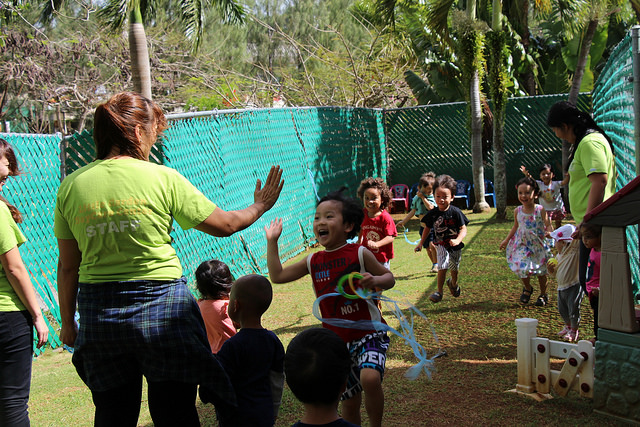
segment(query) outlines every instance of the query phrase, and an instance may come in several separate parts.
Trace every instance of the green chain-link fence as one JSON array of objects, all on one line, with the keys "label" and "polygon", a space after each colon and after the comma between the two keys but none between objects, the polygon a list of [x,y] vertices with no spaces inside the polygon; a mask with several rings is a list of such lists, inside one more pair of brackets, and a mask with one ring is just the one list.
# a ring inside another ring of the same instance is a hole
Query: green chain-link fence
[{"label": "green chain-link fence", "polygon": [[[220,239],[177,227],[173,234],[176,249],[189,282],[193,284],[193,273],[201,261],[212,258],[220,259],[229,264],[235,275],[266,271],[264,227],[274,217],[283,217],[285,225],[280,244],[282,257],[290,258],[313,243],[312,222],[317,198],[345,186],[352,197],[361,179],[368,176],[382,177],[390,184],[398,183],[413,184],[423,172],[431,170],[472,181],[466,104],[457,103],[387,111],[334,107],[228,111],[168,116],[170,126],[161,142],[152,151],[151,160],[176,169],[224,210],[241,209],[251,203],[256,180],[265,178],[271,165],[278,164],[284,168],[285,187],[278,204],[254,225],[228,238]],[[49,342],[52,347],[60,346],[57,330],[60,319],[56,288],[57,245],[53,233],[53,213],[56,193],[61,177],[90,162],[96,154],[90,131],[62,140],[59,135],[0,134],[16,148],[26,174],[7,183],[2,193],[26,215],[21,228],[29,240],[21,250],[45,309],[51,332]],[[567,95],[509,99],[505,127],[508,195],[513,201],[516,193],[512,188],[520,175],[519,166],[525,164],[533,173],[542,163],[551,163],[560,177],[561,145],[546,125],[546,113],[551,105]],[[625,79],[629,74],[630,44],[625,41],[616,50],[594,90],[594,116],[614,139],[619,173],[618,188],[636,176],[630,86]],[[637,229],[629,230],[630,253],[633,259],[634,284],[638,285],[638,260]],[[579,100],[579,108],[589,111],[591,98],[583,94]],[[485,178],[492,179],[493,174],[490,155],[485,164]]]},{"label": "green chain-link fence", "polygon": [[[616,186],[617,191],[636,177],[636,159],[634,133],[635,128],[634,117],[633,78],[632,36],[628,34],[626,38],[616,46],[605,68],[601,73],[595,84],[593,94],[593,105],[594,119],[604,129],[614,142],[616,162],[618,174]],[[638,254],[638,226],[631,226],[626,229],[628,249],[630,255],[633,286],[636,295],[640,294],[640,266]]]},{"label": "green chain-link fence", "polygon": [[[0,134],[0,136],[13,146],[20,163],[23,173],[17,177],[9,179],[2,190],[3,195],[20,210],[23,216],[23,221],[19,226],[28,241],[18,249],[28,270],[40,301],[41,306],[46,314],[45,319],[49,327],[49,344],[54,348],[61,345],[58,335],[58,326],[60,319],[56,282],[57,264],[57,243],[53,233],[53,221],[56,195],[60,180],[60,171],[61,165],[60,150],[61,134],[48,135],[18,134]],[[43,350],[35,350],[38,355]]]}]

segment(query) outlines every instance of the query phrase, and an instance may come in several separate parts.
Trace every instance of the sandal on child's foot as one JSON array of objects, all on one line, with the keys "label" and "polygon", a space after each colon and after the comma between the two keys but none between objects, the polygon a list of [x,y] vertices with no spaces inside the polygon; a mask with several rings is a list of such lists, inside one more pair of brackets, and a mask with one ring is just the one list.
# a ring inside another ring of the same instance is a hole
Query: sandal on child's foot
[{"label": "sandal on child's foot", "polygon": [[429,298],[432,302],[436,303],[441,301],[442,299],[442,294],[439,292],[435,292],[429,296]]},{"label": "sandal on child's foot", "polygon": [[548,303],[548,298],[547,294],[541,294],[537,299],[537,300],[534,305],[537,306],[546,306]]},{"label": "sandal on child's foot", "polygon": [[526,304],[529,302],[533,289],[528,290],[525,288],[523,288],[522,293],[520,296],[520,301],[522,304]]},{"label": "sandal on child's foot", "polygon": [[453,286],[451,278],[448,278],[446,282],[447,285],[453,297],[457,297],[456,298],[460,296],[461,290],[459,285]]}]

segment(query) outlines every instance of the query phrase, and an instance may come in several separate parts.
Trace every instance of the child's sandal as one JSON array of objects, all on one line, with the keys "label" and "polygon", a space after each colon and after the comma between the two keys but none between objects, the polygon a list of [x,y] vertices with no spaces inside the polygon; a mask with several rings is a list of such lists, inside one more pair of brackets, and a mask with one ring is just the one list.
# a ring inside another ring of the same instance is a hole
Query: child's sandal
[{"label": "child's sandal", "polygon": [[522,293],[520,296],[520,302],[523,304],[527,304],[530,300],[533,290],[533,288],[530,290],[525,289],[527,288],[523,288]]}]

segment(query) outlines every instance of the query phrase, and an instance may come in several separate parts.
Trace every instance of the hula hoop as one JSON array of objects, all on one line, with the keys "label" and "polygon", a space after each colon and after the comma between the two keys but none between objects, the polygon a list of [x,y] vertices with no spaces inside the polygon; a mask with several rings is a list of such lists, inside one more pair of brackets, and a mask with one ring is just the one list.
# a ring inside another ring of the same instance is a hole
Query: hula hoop
[{"label": "hula hoop", "polygon": [[407,232],[410,230],[407,228],[405,228],[403,232],[406,242],[412,245],[416,246],[420,241],[420,239],[416,240],[418,241],[412,242],[410,241],[407,236]]},{"label": "hula hoop", "polygon": [[[343,296],[348,299],[358,299],[361,297],[357,293],[353,283],[353,278],[359,279],[363,278],[361,274],[357,272],[352,272],[347,275],[342,276],[339,280],[337,286],[337,291]],[[351,290],[355,293],[351,294],[346,293],[344,289],[344,283],[347,279]]]}]

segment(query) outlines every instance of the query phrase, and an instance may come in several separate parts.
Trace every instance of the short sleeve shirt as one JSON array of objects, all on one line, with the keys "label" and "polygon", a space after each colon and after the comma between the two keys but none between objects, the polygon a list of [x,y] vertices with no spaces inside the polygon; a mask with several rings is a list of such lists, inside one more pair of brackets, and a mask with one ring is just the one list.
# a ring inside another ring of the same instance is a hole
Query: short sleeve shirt
[{"label": "short sleeve shirt", "polygon": [[445,212],[437,208],[433,209],[426,214],[421,221],[428,228],[434,231],[434,244],[441,245],[455,250],[461,249],[463,244],[453,247],[450,246],[450,240],[455,239],[458,235],[462,226],[465,226],[470,222],[461,210],[455,206],[451,205]]},{"label": "short sleeve shirt", "polygon": [[[24,243],[26,239],[15,222],[8,207],[5,203],[0,201],[0,254],[5,254],[10,250]],[[0,312],[21,311],[26,309],[11,285],[4,270],[0,264]]]},{"label": "short sleeve shirt", "polygon": [[97,160],[66,177],[58,191],[54,223],[54,235],[60,239],[76,239],[82,256],[79,272],[79,281],[85,283],[130,280],[172,280],[182,276],[182,268],[171,243],[171,231],[174,218],[183,229],[192,228],[204,221],[217,207],[175,170],[145,161],[127,158],[119,159]]},{"label": "short sleeve shirt", "polygon": [[[415,209],[415,215],[420,217],[426,214],[428,210],[421,198],[417,194],[412,200],[411,209]],[[427,196],[426,195],[427,200],[435,206],[435,199],[432,194]]]},{"label": "short sleeve shirt", "polygon": [[616,170],[614,158],[609,143],[603,135],[597,132],[585,136],[578,145],[572,162],[569,167],[569,201],[572,214],[577,224],[581,223],[586,212],[588,201],[588,197],[591,186],[588,176],[594,173],[606,173],[608,176],[608,181],[606,186],[603,200],[608,199],[615,192]]},{"label": "short sleeve shirt", "polygon": [[[388,236],[397,237],[397,230],[392,217],[386,210],[383,210],[381,214],[374,218],[370,218],[365,210],[364,215],[364,219],[361,226],[361,231],[363,238],[362,245],[368,248],[367,241],[372,241],[377,242]],[[380,263],[385,263],[394,257],[393,242],[378,248],[373,249],[369,248]]]}]

